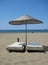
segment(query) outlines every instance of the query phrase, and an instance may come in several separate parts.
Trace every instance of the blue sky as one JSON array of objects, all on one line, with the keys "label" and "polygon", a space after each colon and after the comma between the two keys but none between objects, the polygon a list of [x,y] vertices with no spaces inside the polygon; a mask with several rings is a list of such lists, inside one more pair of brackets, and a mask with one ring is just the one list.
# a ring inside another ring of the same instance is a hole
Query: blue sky
[{"label": "blue sky", "polygon": [[48,0],[0,0],[0,30],[12,30],[25,29],[25,25],[18,26],[10,25],[8,22],[12,20],[17,19],[19,17],[27,14],[33,17],[42,21],[43,21],[43,24],[35,24],[27,25],[28,29],[48,29]]}]

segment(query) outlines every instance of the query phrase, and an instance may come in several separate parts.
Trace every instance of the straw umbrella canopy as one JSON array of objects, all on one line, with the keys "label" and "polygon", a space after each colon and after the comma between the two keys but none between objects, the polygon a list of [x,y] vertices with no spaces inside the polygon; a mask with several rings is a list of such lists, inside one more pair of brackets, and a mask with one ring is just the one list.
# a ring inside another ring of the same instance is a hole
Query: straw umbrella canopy
[{"label": "straw umbrella canopy", "polygon": [[26,16],[21,16],[21,17],[15,20],[9,21],[9,24],[14,25],[24,25],[25,23],[26,33],[26,45],[27,43],[27,24],[38,24],[43,23],[43,22],[32,17],[28,15],[24,15]]}]

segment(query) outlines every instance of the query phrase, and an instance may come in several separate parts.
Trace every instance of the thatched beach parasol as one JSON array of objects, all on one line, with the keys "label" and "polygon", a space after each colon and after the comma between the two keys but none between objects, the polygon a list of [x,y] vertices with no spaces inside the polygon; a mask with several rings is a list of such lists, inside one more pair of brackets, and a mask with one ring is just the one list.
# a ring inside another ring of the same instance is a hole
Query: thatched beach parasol
[{"label": "thatched beach parasol", "polygon": [[21,16],[21,17],[15,20],[10,21],[9,24],[14,25],[24,25],[25,23],[26,33],[26,45],[27,43],[27,24],[38,24],[43,23],[43,22],[32,17],[28,15],[24,15],[26,16]]}]

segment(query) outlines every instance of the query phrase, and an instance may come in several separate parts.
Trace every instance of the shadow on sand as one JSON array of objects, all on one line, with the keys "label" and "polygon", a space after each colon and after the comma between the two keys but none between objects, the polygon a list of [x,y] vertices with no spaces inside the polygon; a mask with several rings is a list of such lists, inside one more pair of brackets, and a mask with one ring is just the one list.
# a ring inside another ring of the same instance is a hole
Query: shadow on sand
[{"label": "shadow on sand", "polygon": [[26,50],[20,51],[21,50],[15,51],[17,50],[12,50],[10,51],[9,52],[9,53],[13,52],[24,53],[25,51]]},{"label": "shadow on sand", "polygon": [[44,46],[44,50],[47,51],[48,51],[48,46]]}]

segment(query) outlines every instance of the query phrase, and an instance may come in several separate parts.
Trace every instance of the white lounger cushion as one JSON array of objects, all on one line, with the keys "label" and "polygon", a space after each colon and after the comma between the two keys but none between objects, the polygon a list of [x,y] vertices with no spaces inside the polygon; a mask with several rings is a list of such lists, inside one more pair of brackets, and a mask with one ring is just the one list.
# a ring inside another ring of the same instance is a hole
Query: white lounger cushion
[{"label": "white lounger cushion", "polygon": [[8,45],[6,49],[9,50],[23,50],[24,48],[25,43],[23,42],[16,42],[10,45]]},{"label": "white lounger cushion", "polygon": [[41,44],[34,42],[27,44],[27,50],[39,50],[40,51],[44,50],[44,48]]}]

